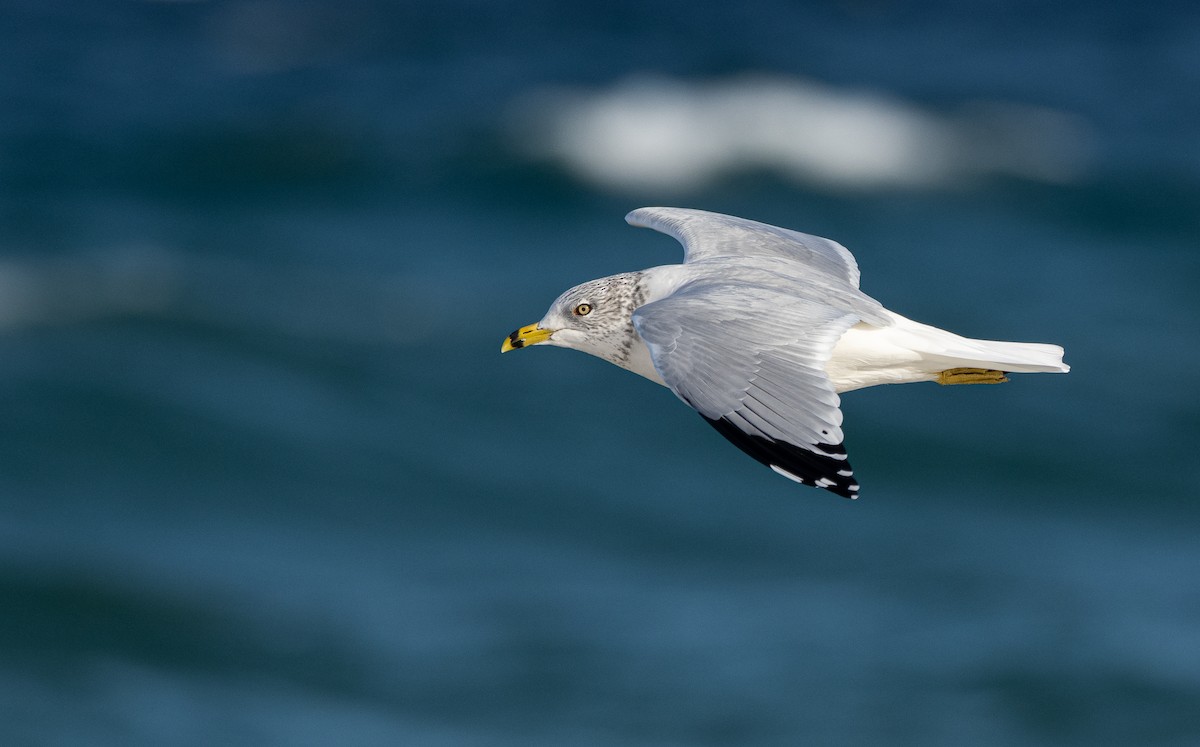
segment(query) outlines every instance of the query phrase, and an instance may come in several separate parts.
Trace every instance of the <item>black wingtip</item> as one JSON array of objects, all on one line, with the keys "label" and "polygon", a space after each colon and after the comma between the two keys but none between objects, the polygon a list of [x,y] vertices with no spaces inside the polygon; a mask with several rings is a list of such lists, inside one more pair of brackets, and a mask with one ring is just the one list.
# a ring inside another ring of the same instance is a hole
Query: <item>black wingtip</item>
[{"label": "black wingtip", "polygon": [[807,448],[780,441],[776,441],[761,435],[747,433],[724,418],[712,419],[702,415],[709,424],[742,451],[779,474],[798,483],[824,489],[848,499],[858,499],[860,487],[853,474],[853,469],[848,461],[846,452],[842,445],[819,443]]}]

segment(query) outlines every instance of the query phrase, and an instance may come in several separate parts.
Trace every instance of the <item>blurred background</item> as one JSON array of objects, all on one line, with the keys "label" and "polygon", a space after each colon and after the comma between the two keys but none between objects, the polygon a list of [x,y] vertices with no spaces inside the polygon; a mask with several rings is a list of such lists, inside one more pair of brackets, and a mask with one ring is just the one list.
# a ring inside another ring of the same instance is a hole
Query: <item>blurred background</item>
[{"label": "blurred background", "polygon": [[[780,745],[801,744],[1018,745],[1192,745],[1200,742],[1200,507],[1197,503],[1200,235],[1200,11],[1194,3],[1048,4],[1037,2],[600,3],[342,0],[2,0],[0,33],[0,743],[16,745]],[[1069,376],[1021,376],[1003,387],[880,387],[844,397],[847,442],[864,494],[855,504],[781,479],[741,454],[662,388],[582,354],[546,348],[500,357],[503,336],[539,318],[560,290],[597,276],[680,261],[672,239],[622,223],[627,210],[656,203],[718,210],[834,238],[856,252],[865,290],[901,314],[971,336],[1064,344]]]}]

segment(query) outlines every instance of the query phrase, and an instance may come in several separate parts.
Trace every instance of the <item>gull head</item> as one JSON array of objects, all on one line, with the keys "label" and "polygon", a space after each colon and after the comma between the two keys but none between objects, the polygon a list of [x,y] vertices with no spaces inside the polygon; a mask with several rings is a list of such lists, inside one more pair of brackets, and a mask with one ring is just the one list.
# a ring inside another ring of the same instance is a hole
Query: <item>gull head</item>
[{"label": "gull head", "polygon": [[631,317],[645,296],[640,284],[641,273],[625,273],[587,282],[569,289],[557,298],[540,322],[519,328],[509,335],[502,344],[502,352],[529,346],[544,344],[580,350],[625,367],[635,342],[640,342],[632,326]]}]

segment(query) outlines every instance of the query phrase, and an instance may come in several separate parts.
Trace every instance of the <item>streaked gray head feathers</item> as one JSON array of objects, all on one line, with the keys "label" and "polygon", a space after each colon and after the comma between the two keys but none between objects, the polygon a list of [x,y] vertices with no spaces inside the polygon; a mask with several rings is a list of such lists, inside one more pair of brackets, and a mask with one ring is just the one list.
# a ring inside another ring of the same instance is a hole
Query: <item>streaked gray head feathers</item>
[{"label": "streaked gray head feathers", "polygon": [[554,302],[538,326],[544,329],[556,330],[547,343],[583,351],[620,365],[628,358],[630,349],[636,338],[631,321],[632,314],[642,302],[644,296],[639,283],[642,273],[636,272],[616,275],[587,282],[567,290]]}]

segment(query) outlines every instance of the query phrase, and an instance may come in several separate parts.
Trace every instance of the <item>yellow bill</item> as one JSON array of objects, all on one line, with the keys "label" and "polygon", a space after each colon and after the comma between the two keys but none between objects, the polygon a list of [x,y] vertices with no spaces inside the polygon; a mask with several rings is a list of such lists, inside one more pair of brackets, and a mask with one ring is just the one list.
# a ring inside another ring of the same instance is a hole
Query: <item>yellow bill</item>
[{"label": "yellow bill", "polygon": [[547,341],[552,336],[552,331],[540,328],[535,324],[531,324],[514,331],[504,341],[501,349],[502,353],[527,346],[534,345]]}]

